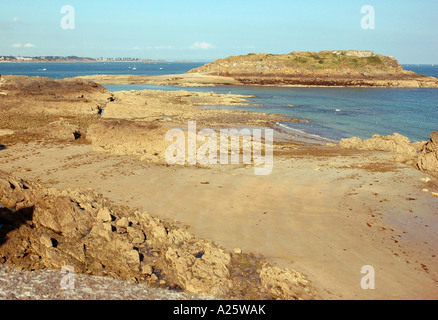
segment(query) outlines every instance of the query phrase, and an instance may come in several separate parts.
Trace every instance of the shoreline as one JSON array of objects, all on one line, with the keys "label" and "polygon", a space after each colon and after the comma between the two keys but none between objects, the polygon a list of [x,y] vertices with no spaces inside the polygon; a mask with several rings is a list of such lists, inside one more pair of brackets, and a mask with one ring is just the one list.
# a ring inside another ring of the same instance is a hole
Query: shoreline
[{"label": "shoreline", "polygon": [[[138,61],[134,60],[130,61],[119,60],[121,61],[105,60],[75,60],[67,61],[63,60],[55,61],[40,60],[22,61],[10,61],[0,60],[0,63],[105,63],[109,62],[114,63],[112,62],[117,63],[121,62],[126,63],[137,63],[141,64],[142,63],[147,64],[162,63],[166,63],[170,61],[160,60],[150,60]],[[172,63],[188,63],[185,61],[172,61]]]},{"label": "shoreline", "polygon": [[[93,81],[102,85],[132,84],[174,85],[183,87],[212,86],[227,85],[264,87],[317,88],[387,88],[395,88],[406,89],[417,88],[434,89],[438,88],[438,82],[434,84],[427,82],[428,78],[437,80],[432,77],[424,76],[421,78],[424,82],[417,79],[382,79],[370,80],[364,79],[342,80],[338,80],[345,83],[341,85],[333,84],[328,85],[320,84],[291,84],[278,82],[276,83],[269,83],[269,78],[266,76],[267,82],[262,84],[255,82],[242,82],[232,77],[228,76],[213,75],[202,73],[188,73],[184,74],[163,75],[155,76],[129,75],[102,75],[80,76],[75,78]],[[333,82],[335,80],[327,80],[319,79],[323,81]],[[312,82],[318,82],[318,79],[313,79]],[[299,77],[295,81],[301,81]]]},{"label": "shoreline", "polygon": [[[107,222],[119,231],[123,217],[137,210],[162,220],[168,233],[185,230],[198,239],[212,241],[231,254],[231,264],[221,260],[231,275],[227,281],[244,281],[251,293],[260,298],[261,290],[266,294],[286,278],[271,278],[275,285],[259,282],[264,276],[254,257],[263,257],[280,268],[294,270],[310,281],[309,290],[315,290],[315,299],[433,299],[438,297],[438,263],[434,253],[438,247],[436,211],[438,200],[431,192],[438,192],[438,178],[394,160],[392,153],[368,150],[345,149],[335,145],[314,145],[293,138],[274,142],[274,170],[270,176],[255,176],[250,165],[172,166],[163,162],[163,136],[169,129],[187,126],[187,120],[196,120],[200,128],[267,127],[278,119],[276,115],[199,108],[206,103],[241,103],[242,96],[187,92],[110,92],[84,82],[75,83],[75,87],[55,87],[50,80],[38,79],[47,92],[22,91],[21,86],[31,89],[21,78],[1,98],[4,135],[0,136],[2,169],[21,179],[41,184],[48,199],[47,210],[54,210],[55,206],[49,205],[52,196],[69,196],[94,216],[99,206],[107,201],[114,203],[109,209],[117,219]],[[177,283],[190,291],[183,277],[192,273],[171,252],[161,249],[158,255],[162,268],[167,268],[165,284]],[[364,290],[360,287],[361,269],[365,265],[374,265],[378,278],[378,290]],[[44,258],[47,252],[64,252],[63,239],[59,238],[57,247],[41,247],[38,239],[32,238],[31,242]],[[177,237],[158,237],[159,229],[142,229],[156,247],[163,241],[176,241]],[[32,182],[25,182],[24,187],[12,189],[5,183],[7,192],[41,192]],[[95,235],[127,239],[128,233],[106,232],[97,223]],[[97,192],[102,195],[79,201],[77,189]],[[244,269],[239,257],[251,260],[249,272]],[[201,281],[217,281],[208,274]],[[184,257],[190,261],[200,250]],[[47,232],[36,220],[35,225],[43,232]],[[196,286],[205,293],[209,286]],[[93,272],[99,270],[95,265],[87,267]],[[102,117],[96,105],[105,110]],[[56,259],[47,259],[45,263],[55,263]],[[22,106],[27,106],[24,120]],[[18,233],[11,233],[7,236],[19,237]],[[184,271],[175,274],[180,265]],[[15,178],[6,178],[16,185]],[[199,263],[209,259],[196,258]],[[185,239],[180,245],[191,243]],[[94,203],[95,209],[85,204]],[[48,233],[55,238],[60,235]]]}]

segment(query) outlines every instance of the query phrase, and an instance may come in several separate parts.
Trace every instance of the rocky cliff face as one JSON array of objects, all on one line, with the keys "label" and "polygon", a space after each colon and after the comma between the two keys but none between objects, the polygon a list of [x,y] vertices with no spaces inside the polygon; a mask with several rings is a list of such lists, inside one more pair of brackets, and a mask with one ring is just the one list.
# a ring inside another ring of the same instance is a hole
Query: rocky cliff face
[{"label": "rocky cliff face", "polygon": [[231,77],[244,84],[269,85],[326,86],[413,87],[438,87],[438,79],[419,75],[413,72],[404,70],[395,58],[376,54],[370,51],[344,50],[337,51],[305,52],[294,52],[284,55],[262,54],[251,54],[243,56],[237,56],[221,59],[188,72]]}]

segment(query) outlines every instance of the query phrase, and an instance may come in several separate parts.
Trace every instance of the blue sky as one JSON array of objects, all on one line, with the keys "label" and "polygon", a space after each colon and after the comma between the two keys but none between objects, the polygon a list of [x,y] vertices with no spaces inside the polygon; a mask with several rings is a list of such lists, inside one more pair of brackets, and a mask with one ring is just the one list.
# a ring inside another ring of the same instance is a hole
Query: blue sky
[{"label": "blue sky", "polygon": [[[160,1],[140,0],[115,1],[111,0],[24,0],[10,1],[0,0],[0,55],[73,55],[95,57],[132,57],[156,59],[186,59],[200,61],[210,61],[228,56],[259,52],[279,54],[295,51],[312,51],[346,49],[372,50],[378,53],[394,56],[402,63],[438,63],[438,0],[413,1],[409,0],[390,1],[386,0],[339,0],[335,1],[321,0],[298,1],[292,0],[203,0],[164,0]],[[372,5],[375,11],[375,29],[361,29],[362,14],[360,9],[365,5]],[[75,29],[61,29],[61,9],[65,4],[74,7]]]}]

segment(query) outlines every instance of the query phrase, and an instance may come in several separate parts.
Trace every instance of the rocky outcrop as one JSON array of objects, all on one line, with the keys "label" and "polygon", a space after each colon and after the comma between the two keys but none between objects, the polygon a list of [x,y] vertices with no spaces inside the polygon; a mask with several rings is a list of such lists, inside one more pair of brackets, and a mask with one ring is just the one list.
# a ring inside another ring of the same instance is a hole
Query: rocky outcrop
[{"label": "rocky outcrop", "polygon": [[52,141],[56,140],[61,141],[73,141],[78,139],[84,134],[82,128],[78,125],[73,124],[61,118],[60,120],[52,122],[45,126],[36,129],[31,132],[37,133]]},{"label": "rocky outcrop", "polygon": [[394,153],[394,160],[407,163],[414,163],[417,154],[424,144],[423,142],[415,142],[411,143],[409,139],[406,137],[395,132],[393,135],[387,136],[375,135],[371,138],[365,140],[355,137],[347,139],[342,139],[340,142],[340,147],[347,149],[367,150],[386,151]]},{"label": "rocky outcrop", "polygon": [[413,165],[422,171],[430,172],[435,175],[438,175],[438,131],[436,131],[431,133],[431,139],[427,142],[412,142],[406,137],[397,133],[389,136],[374,135],[372,138],[364,140],[356,137],[341,140],[339,146],[346,149],[366,150],[385,151],[394,153],[394,159],[395,161]]},{"label": "rocky outcrop", "polygon": [[317,297],[308,280],[298,272],[269,265],[262,257],[250,254],[230,252],[211,241],[197,239],[186,230],[175,225],[158,219],[145,212],[134,211],[127,207],[116,206],[92,190],[58,190],[51,188],[47,189],[38,184],[20,179],[0,170],[0,263],[6,263],[26,270],[53,269],[58,270],[67,265],[74,267],[75,273],[83,273],[120,279],[156,286],[163,286],[203,295],[236,299],[312,299]]},{"label": "rocky outcrop", "polygon": [[148,84],[166,86],[193,87],[208,87],[218,85],[235,85],[239,83],[236,80],[230,77],[211,76],[195,73],[187,74],[181,74],[159,75],[154,76],[134,75],[99,75],[81,76],[76,78],[91,80],[94,82],[101,84]]},{"label": "rocky outcrop", "polygon": [[11,75],[2,75],[0,82],[0,89],[8,93],[8,95],[40,95],[73,94],[77,95],[79,92],[86,93],[93,93],[97,91],[104,93],[108,91],[105,88],[98,84],[93,82],[81,79],[70,79],[56,80],[45,77],[34,77]]},{"label": "rocky outcrop", "polygon": [[230,77],[245,85],[278,85],[301,86],[352,86],[375,87],[405,87],[409,88],[428,87],[438,88],[438,79],[417,74],[403,69],[395,58],[376,54],[370,51],[346,50],[339,50],[335,51],[307,52],[294,52],[284,55],[262,54],[251,54],[243,56],[236,56],[218,60],[188,72],[193,73]]},{"label": "rocky outcrop", "polygon": [[105,106],[111,96],[110,92],[99,84],[89,81],[81,79],[71,79],[55,80],[50,78],[6,75],[0,77],[0,97],[2,105],[5,110],[19,114],[32,115],[37,114],[67,116],[90,115],[97,115],[100,108]]},{"label": "rocky outcrop", "polygon": [[128,155],[133,156],[145,162],[160,162],[165,163],[165,153],[167,148],[170,143],[166,143],[165,139],[166,133],[168,129],[157,125],[152,122],[138,122],[123,120],[100,122],[92,125],[88,128],[87,139],[92,142],[93,150],[99,152],[110,153],[116,155]]},{"label": "rocky outcrop", "polygon": [[420,170],[425,171],[431,172],[435,175],[438,175],[438,131],[433,131],[430,136],[430,140],[425,144],[421,150],[423,152],[419,156],[417,162],[417,166]]},{"label": "rocky outcrop", "polygon": [[264,266],[260,273],[261,281],[263,288],[273,296],[273,297],[281,299],[288,296],[293,296],[297,299],[307,299],[311,297],[312,293],[308,286],[309,284],[308,280],[299,273],[293,270],[287,269],[281,269],[277,267],[268,266]]}]

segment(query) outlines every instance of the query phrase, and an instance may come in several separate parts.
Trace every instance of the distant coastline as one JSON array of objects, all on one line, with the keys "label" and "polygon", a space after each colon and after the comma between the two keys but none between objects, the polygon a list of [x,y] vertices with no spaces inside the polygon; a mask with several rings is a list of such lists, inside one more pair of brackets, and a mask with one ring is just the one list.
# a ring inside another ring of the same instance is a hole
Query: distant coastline
[{"label": "distant coastline", "polygon": [[48,63],[52,62],[63,63],[70,63],[81,62],[85,63],[106,62],[128,62],[147,63],[166,62],[166,60],[162,60],[158,59],[157,60],[151,59],[129,58],[125,57],[111,58],[103,58],[105,57],[95,58],[84,57],[70,56],[66,57],[60,56],[37,56],[33,57],[25,56],[0,56],[0,63]]}]

